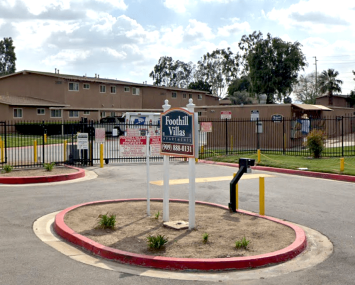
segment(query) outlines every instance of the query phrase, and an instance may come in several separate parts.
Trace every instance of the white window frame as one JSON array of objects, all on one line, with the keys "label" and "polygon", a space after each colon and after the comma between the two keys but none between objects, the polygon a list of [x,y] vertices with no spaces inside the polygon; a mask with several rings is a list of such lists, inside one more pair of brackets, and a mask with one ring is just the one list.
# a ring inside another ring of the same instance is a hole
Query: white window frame
[{"label": "white window frame", "polygon": [[183,99],[186,99],[187,98],[187,94],[185,93],[183,93]]},{"label": "white window frame", "polygon": [[101,115],[100,113],[101,117],[101,118],[105,118],[106,116],[106,112],[105,111],[101,111]]},{"label": "white window frame", "polygon": [[[62,110],[58,109],[53,109],[51,110],[50,111],[50,117],[53,118],[62,118]],[[58,112],[61,114],[59,116],[55,115],[53,116],[52,112]]]},{"label": "white window frame", "polygon": [[[78,92],[79,90],[79,83],[75,82],[69,82],[68,85],[68,89],[69,91],[73,91]],[[70,87],[72,84],[72,90]]]},{"label": "white window frame", "polygon": [[83,115],[90,115],[90,111],[83,111]]},{"label": "white window frame", "polygon": [[198,94],[198,100],[202,100],[202,94]]},{"label": "white window frame", "polygon": [[79,118],[79,111],[75,110],[69,110],[68,113],[68,117],[71,118]]},{"label": "white window frame", "polygon": [[[45,108],[37,108],[37,115],[45,115]],[[43,109],[43,113],[41,112]]]},{"label": "white window frame", "polygon": [[[106,85],[100,85],[99,88],[100,93],[106,93]],[[105,91],[102,91],[103,90]]]},{"label": "white window frame", "polygon": [[132,95],[140,95],[140,88],[134,87],[132,87]]},{"label": "white window frame", "polygon": [[83,83],[83,89],[87,89],[86,90],[90,89],[90,84],[88,83]]},{"label": "white window frame", "polygon": [[130,87],[125,86],[124,88],[124,92],[130,92]]},{"label": "white window frame", "polygon": [[21,108],[13,108],[13,118],[23,118],[23,109]]},{"label": "white window frame", "polygon": [[[112,94],[116,94],[116,88],[117,90],[116,86],[111,86],[110,89],[110,93]],[[114,88],[114,92],[112,91]]]},{"label": "white window frame", "polygon": [[175,99],[177,98],[177,92],[172,92],[172,98]]}]

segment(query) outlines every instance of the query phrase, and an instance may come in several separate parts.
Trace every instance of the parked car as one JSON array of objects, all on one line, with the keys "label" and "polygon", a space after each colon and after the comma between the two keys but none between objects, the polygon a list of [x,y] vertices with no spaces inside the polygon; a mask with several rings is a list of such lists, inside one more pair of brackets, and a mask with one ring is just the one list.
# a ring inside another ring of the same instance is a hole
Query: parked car
[{"label": "parked car", "polygon": [[94,127],[97,128],[105,128],[105,133],[108,135],[114,135],[113,129],[117,129],[117,135],[115,136],[120,136],[124,134],[124,130],[125,120],[124,118],[115,116],[116,117],[107,117],[100,119],[100,120],[99,124],[95,124]]}]

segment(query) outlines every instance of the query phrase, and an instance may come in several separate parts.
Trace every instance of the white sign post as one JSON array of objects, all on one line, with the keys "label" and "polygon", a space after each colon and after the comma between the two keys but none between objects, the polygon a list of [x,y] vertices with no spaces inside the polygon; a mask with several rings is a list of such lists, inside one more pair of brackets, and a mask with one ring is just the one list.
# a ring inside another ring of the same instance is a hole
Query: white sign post
[{"label": "white sign post", "polygon": [[147,147],[146,152],[146,156],[147,174],[147,215],[150,216],[150,175],[149,168],[150,146],[150,135],[148,131],[147,136],[147,140],[146,145]]},{"label": "white sign post", "polygon": [[[190,230],[195,228],[195,178],[196,174],[195,173],[195,158],[189,158],[189,228]],[[192,99],[190,99],[188,105],[187,103],[187,108],[189,112],[193,113],[194,111],[195,104],[192,103]],[[195,124],[195,122],[192,123]]]},{"label": "white sign post", "polygon": [[[163,181],[164,187],[163,208],[163,220],[164,222],[168,222],[169,220],[169,157],[168,155],[164,155],[163,161],[164,169],[164,177]],[[165,104],[163,106],[162,105],[164,113],[170,109],[171,105],[168,104],[168,100],[165,100]]]}]

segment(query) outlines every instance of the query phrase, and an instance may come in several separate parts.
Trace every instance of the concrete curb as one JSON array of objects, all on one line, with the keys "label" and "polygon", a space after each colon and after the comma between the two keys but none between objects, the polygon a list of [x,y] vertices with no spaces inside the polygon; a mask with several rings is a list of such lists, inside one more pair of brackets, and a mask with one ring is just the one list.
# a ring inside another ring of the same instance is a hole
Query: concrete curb
[{"label": "concrete curb", "polygon": [[40,176],[18,177],[0,177],[0,183],[3,184],[25,184],[42,183],[55,182],[71,180],[79,178],[85,177],[85,170],[71,166],[66,166],[66,167],[78,170],[77,172],[68,174],[51,175],[47,176]]},{"label": "concrete curb", "polygon": [[[260,166],[253,166],[252,169],[266,171],[281,173],[294,175],[298,175],[317,178],[328,179],[349,182],[355,182],[355,176],[346,175],[316,172],[300,170],[296,170],[279,168]],[[226,166],[235,167],[239,167],[239,164],[235,163],[218,162],[203,160],[199,160],[198,163],[212,164]]]},{"label": "concrete curb", "polygon": [[[65,214],[76,208],[95,204],[112,203],[142,201],[147,200],[143,198],[137,198],[135,199],[125,199],[91,202],[73,206],[66,209],[57,214],[54,223],[54,229],[59,236],[91,252],[96,255],[123,263],[127,264],[160,269],[177,270],[199,270],[203,271],[243,269],[254,268],[284,262],[295,257],[303,251],[307,247],[307,242],[305,232],[299,227],[290,223],[274,218],[266,216],[262,216],[248,212],[240,210],[238,212],[245,214],[270,220],[289,227],[295,231],[296,238],[294,242],[289,246],[283,249],[270,253],[255,256],[243,257],[203,259],[181,258],[176,258],[144,255],[136,254],[104,246],[85,237],[77,233],[71,229],[65,224],[64,220]],[[196,204],[201,204],[220,208],[228,210],[228,207],[210,203],[196,201]],[[169,202],[182,202],[187,203],[187,200],[182,200],[174,199]],[[151,201],[162,201],[162,199],[151,199]]]}]

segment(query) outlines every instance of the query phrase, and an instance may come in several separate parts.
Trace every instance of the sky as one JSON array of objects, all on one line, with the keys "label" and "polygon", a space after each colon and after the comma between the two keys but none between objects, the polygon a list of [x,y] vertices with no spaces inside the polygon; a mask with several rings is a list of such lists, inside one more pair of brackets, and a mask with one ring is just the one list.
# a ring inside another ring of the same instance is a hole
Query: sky
[{"label": "sky", "polygon": [[343,81],[342,94],[346,94],[355,89],[354,76],[351,71],[355,69],[355,1],[347,0],[330,1],[326,0],[45,0],[0,0],[0,38],[12,37],[17,58],[16,71],[27,70],[54,72],[56,67],[63,74],[94,76],[99,73],[100,77],[141,83],[153,84],[149,74],[162,56],[170,56],[175,60],[197,63],[203,55],[216,49],[225,49],[230,47],[233,53],[239,53],[238,43],[243,35],[247,35],[260,30],[266,38],[267,33],[288,42],[300,42],[308,63],[307,67],[300,74],[305,75],[315,71],[315,56],[317,60],[317,68],[319,72],[331,68],[339,72],[339,78]]}]

